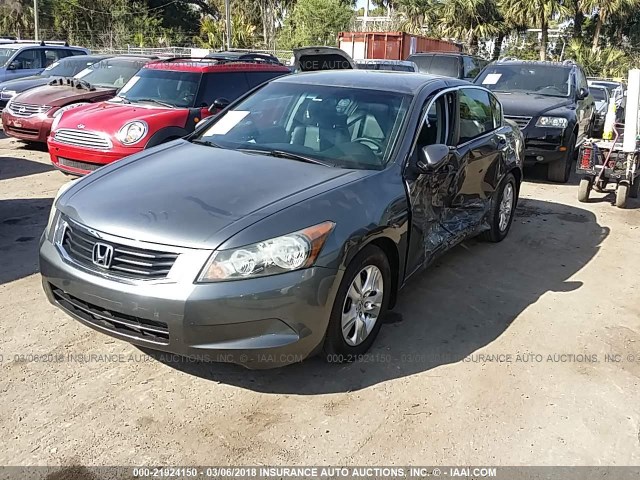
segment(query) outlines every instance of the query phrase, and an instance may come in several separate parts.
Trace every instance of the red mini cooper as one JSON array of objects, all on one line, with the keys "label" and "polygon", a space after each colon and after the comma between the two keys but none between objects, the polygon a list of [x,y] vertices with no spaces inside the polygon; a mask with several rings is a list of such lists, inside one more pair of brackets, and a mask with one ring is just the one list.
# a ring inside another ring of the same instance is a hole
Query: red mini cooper
[{"label": "red mini cooper", "polygon": [[291,72],[288,68],[279,63],[258,58],[244,58],[238,59],[206,58],[202,59],[176,58],[147,64],[119,91],[118,95],[109,101],[83,106],[66,112],[55,120],[48,141],[49,151],[53,165],[64,172],[76,175],[84,175],[104,165],[159,144],[182,137],[192,132],[199,121],[227,105],[243,94],[265,81]]}]

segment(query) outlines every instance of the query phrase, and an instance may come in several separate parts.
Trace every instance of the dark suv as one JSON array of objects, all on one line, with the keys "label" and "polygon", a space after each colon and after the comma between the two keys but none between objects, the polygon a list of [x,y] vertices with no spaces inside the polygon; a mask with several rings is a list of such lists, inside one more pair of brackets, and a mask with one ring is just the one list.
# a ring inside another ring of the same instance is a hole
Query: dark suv
[{"label": "dark suv", "polygon": [[417,65],[420,72],[430,74],[451,77],[460,79],[473,80],[488,63],[487,61],[479,57],[466,54],[451,52],[434,52],[430,53],[418,53],[410,55],[406,60],[414,62]]},{"label": "dark suv", "polygon": [[560,63],[556,62],[528,61],[508,59],[489,64],[474,82],[496,93],[504,108],[504,116],[518,124],[525,138],[525,151],[527,163],[543,163],[548,165],[547,176],[550,181],[564,183],[568,181],[572,162],[581,143],[590,135],[593,128],[595,113],[595,102],[589,91],[586,77],[581,67],[570,61]]}]

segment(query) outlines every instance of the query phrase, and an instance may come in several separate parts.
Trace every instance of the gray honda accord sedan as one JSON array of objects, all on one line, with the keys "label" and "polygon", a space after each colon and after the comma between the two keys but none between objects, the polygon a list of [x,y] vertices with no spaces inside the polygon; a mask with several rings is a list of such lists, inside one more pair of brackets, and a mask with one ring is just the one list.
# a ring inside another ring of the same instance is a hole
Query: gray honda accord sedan
[{"label": "gray honda accord sedan", "polygon": [[523,142],[520,130],[504,120],[500,104],[489,90],[462,81],[421,74],[354,70],[307,73],[279,78],[262,86],[201,123],[195,134],[129,157],[64,186],[56,198],[41,244],[40,263],[44,288],[49,300],[75,319],[96,330],[143,347],[202,359],[238,363],[251,368],[266,368],[297,362],[320,351],[332,361],[349,361],[366,352],[378,334],[385,312],[395,304],[398,290],[439,255],[466,238],[477,235],[493,243],[503,240],[510,230],[522,176]]}]

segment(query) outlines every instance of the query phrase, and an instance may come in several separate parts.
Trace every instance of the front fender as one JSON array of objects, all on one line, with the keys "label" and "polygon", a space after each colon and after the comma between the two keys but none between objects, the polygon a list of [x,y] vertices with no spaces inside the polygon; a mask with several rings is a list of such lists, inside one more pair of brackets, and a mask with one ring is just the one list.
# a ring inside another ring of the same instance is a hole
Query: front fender
[{"label": "front fender", "polygon": [[159,130],[152,135],[146,143],[145,148],[146,149],[156,146],[167,141],[186,136],[189,132],[185,129],[180,127],[170,126],[172,127],[166,127]]}]

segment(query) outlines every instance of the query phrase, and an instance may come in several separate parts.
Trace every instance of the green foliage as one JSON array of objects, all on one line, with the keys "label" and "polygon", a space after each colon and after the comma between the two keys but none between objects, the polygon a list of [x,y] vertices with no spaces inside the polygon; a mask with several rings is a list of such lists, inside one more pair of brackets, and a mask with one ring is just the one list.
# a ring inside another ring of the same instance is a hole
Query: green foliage
[{"label": "green foliage", "polygon": [[630,68],[638,68],[638,58],[622,49],[611,46],[605,47],[600,47],[595,50],[592,47],[579,40],[572,40],[568,46],[567,57],[573,59],[582,66],[588,76],[593,76],[611,78],[626,78]]},{"label": "green foliage", "polygon": [[279,48],[291,49],[304,46],[315,45],[336,45],[338,32],[348,30],[356,13],[350,7],[339,0],[298,0],[290,14],[286,18],[278,38],[278,44]]}]

